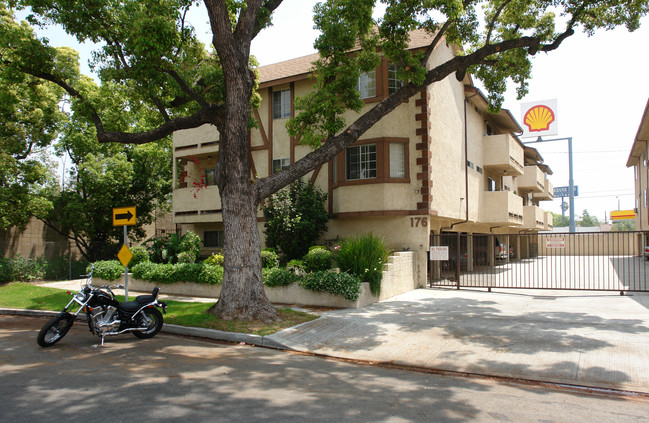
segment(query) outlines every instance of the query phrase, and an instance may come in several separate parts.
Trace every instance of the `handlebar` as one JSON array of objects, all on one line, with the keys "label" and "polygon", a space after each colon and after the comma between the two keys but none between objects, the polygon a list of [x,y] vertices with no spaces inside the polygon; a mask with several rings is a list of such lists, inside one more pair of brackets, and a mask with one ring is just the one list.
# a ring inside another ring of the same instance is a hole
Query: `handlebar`
[{"label": "handlebar", "polygon": [[95,268],[94,264],[91,264],[90,271],[90,273],[82,275],[80,275],[80,277],[91,278],[92,278],[94,272],[94,268]]}]

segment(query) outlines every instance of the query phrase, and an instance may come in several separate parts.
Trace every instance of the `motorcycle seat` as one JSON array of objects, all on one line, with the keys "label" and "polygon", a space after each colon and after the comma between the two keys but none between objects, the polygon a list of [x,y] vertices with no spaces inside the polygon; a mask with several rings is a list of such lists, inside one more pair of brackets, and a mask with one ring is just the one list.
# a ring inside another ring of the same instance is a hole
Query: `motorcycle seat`
[{"label": "motorcycle seat", "polygon": [[140,295],[135,298],[135,302],[142,305],[145,304],[155,301],[156,297],[152,295]]},{"label": "motorcycle seat", "polygon": [[135,312],[141,308],[143,304],[140,303],[136,301],[129,301],[127,302],[123,302],[119,303],[118,308],[119,309],[126,312],[130,313],[134,313]]},{"label": "motorcycle seat", "polygon": [[155,301],[158,295],[159,289],[159,287],[155,287],[153,290],[151,295],[140,295],[135,298],[135,301],[140,304],[146,304]]}]

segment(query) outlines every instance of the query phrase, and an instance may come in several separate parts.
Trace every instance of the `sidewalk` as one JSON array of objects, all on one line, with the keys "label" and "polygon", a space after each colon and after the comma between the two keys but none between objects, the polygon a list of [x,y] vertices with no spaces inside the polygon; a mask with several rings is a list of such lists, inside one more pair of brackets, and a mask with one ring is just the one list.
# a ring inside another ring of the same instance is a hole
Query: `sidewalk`
[{"label": "sidewalk", "polygon": [[359,310],[345,310],[326,312],[320,319],[268,336],[273,340],[293,349],[338,357],[384,362],[435,369],[604,388],[649,392],[649,295],[621,296],[617,293],[524,291],[505,291],[491,292],[471,290],[419,289]]},{"label": "sidewalk", "polygon": [[[478,290],[419,289],[361,309],[347,309],[323,312],[320,318],[266,337],[255,343],[342,358],[398,364],[435,369],[593,387],[617,389],[649,393],[649,294],[632,294],[621,296],[617,293],[525,290],[501,290],[490,292]],[[165,331],[198,336],[211,331],[167,325]],[[209,336],[230,341],[245,340],[255,336],[220,332]],[[78,282],[65,288],[79,289]]]}]

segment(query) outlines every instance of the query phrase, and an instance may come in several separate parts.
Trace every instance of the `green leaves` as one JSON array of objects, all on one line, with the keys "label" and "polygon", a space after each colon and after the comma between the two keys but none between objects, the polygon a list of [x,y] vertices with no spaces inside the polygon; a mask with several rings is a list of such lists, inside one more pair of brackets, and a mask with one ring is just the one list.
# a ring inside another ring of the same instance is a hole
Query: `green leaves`
[{"label": "green leaves", "polygon": [[323,192],[312,184],[299,179],[289,187],[283,189],[271,196],[269,204],[263,207],[265,222],[266,245],[279,249],[286,260],[301,258],[307,253],[309,248],[326,229],[326,223],[328,219],[328,215],[324,207],[326,202],[327,194]]}]

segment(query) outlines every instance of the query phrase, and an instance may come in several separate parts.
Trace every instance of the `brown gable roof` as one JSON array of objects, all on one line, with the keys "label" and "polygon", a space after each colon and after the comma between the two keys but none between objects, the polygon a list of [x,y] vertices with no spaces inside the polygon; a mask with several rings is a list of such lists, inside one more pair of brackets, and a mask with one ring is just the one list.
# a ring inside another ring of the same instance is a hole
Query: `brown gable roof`
[{"label": "brown gable roof", "polygon": [[[287,83],[294,80],[303,79],[312,71],[312,63],[319,57],[318,53],[313,54],[281,62],[260,67],[258,69],[260,77],[260,88],[266,87],[280,83]],[[408,47],[410,49],[425,47],[429,45],[432,41],[433,37],[424,30],[415,30],[410,33],[410,41]]]},{"label": "brown gable roof", "polygon": [[258,68],[260,79],[259,78],[260,84],[268,83],[269,82],[296,76],[308,74],[311,71],[313,62],[318,59],[319,55],[318,53],[309,55],[269,65]]}]

